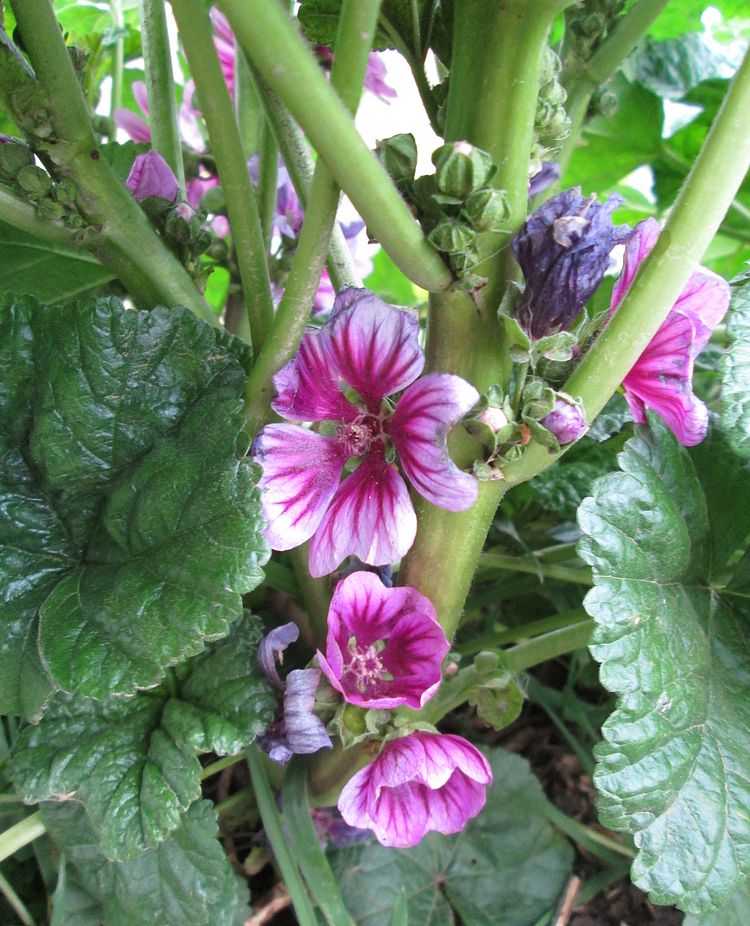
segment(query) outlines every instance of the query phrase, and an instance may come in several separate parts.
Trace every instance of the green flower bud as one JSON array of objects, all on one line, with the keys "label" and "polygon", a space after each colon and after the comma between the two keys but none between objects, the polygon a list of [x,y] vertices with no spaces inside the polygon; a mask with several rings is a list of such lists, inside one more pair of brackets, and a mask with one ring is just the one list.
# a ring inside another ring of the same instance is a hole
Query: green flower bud
[{"label": "green flower bud", "polygon": [[36,214],[41,218],[45,220],[54,221],[62,219],[65,213],[64,207],[60,203],[48,198],[42,200],[36,204]]},{"label": "green flower bud", "polygon": [[400,185],[412,181],[414,177],[417,163],[417,148],[413,134],[399,134],[377,142],[375,150],[376,156],[396,184]]},{"label": "green flower bud", "polygon": [[63,180],[56,184],[53,192],[57,202],[66,207],[74,207],[76,202],[77,190],[76,186],[71,180]]},{"label": "green flower bud", "polygon": [[465,210],[476,230],[482,232],[496,232],[504,230],[509,213],[506,191],[495,190],[490,187],[470,193],[465,202]]},{"label": "green flower bud", "polygon": [[169,237],[179,243],[187,243],[195,239],[200,235],[202,227],[201,217],[187,202],[181,202],[168,211],[165,222],[165,230]]},{"label": "green flower bud", "polygon": [[548,83],[556,77],[560,73],[561,67],[560,59],[557,55],[548,45],[543,50],[539,76],[540,85],[542,86]]},{"label": "green flower bud", "polygon": [[450,255],[450,264],[455,273],[460,274],[464,274],[475,268],[479,261],[479,255],[476,246],[472,244],[461,251]]},{"label": "green flower bud", "polygon": [[460,141],[444,145],[433,152],[432,160],[436,168],[435,178],[440,191],[451,196],[461,197],[486,185],[495,170],[489,154],[465,141]]},{"label": "green flower bud", "polygon": [[453,254],[463,251],[472,245],[475,237],[475,232],[469,225],[455,219],[443,218],[429,235],[429,239],[438,250]]},{"label": "green flower bud", "polygon": [[16,176],[16,181],[19,187],[31,198],[41,198],[50,190],[52,183],[50,176],[43,170],[35,165],[31,164],[27,164],[19,170]]},{"label": "green flower bud", "polygon": [[546,142],[558,142],[567,138],[571,130],[571,123],[563,106],[558,106],[555,109],[551,118],[540,133],[540,137]]},{"label": "green flower bud", "polygon": [[538,95],[548,103],[554,106],[564,103],[567,98],[567,93],[563,86],[555,79],[542,86]]},{"label": "green flower bud", "polygon": [[555,107],[545,100],[540,98],[537,102],[534,125],[538,133],[542,133],[552,120],[555,114]]},{"label": "green flower bud", "polygon": [[218,185],[207,190],[201,199],[200,204],[201,208],[212,214],[226,214],[226,198],[222,188]]},{"label": "green flower bud", "polygon": [[28,165],[33,165],[33,154],[30,148],[20,141],[11,140],[0,146],[0,176],[6,179],[14,179],[19,171],[24,167]]}]

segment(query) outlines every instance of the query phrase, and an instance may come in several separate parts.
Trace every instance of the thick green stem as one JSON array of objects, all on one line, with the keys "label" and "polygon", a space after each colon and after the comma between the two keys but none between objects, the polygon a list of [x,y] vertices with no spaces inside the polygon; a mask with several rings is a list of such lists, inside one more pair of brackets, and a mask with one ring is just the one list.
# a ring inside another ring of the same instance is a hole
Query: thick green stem
[{"label": "thick green stem", "polygon": [[163,0],[140,0],[141,14],[141,32],[152,141],[152,146],[167,162],[177,178],[182,198],[185,194],[185,178],[174,88],[170,46]]},{"label": "thick green stem", "polygon": [[279,150],[275,135],[268,120],[264,119],[261,134],[259,176],[257,195],[266,252],[270,250],[276,209]]},{"label": "thick green stem", "polygon": [[295,30],[290,19],[278,5],[264,0],[221,0],[220,6],[229,18],[238,39],[256,68],[298,121],[341,187],[346,192],[374,235],[406,274],[425,289],[440,292],[452,283],[451,274],[435,250],[427,241],[389,177],[359,135],[347,107],[325,78],[311,53]]},{"label": "thick green stem", "polygon": [[[18,198],[10,191],[0,185],[0,215],[5,223],[55,245],[74,247],[75,241],[74,233],[59,222],[46,221],[39,218],[30,204]],[[85,259],[87,255],[76,255]],[[91,256],[92,261],[96,260]]]},{"label": "thick green stem", "polygon": [[299,862],[302,873],[316,903],[329,926],[354,926],[354,922],[345,906],[337,883],[312,823],[307,781],[308,763],[300,756],[293,758],[286,772],[282,792],[284,816],[290,844],[295,857]]},{"label": "thick green stem", "polygon": [[45,833],[46,829],[39,811],[37,811],[9,828],[0,834],[0,863],[4,860]]},{"label": "thick green stem", "polygon": [[257,202],[250,179],[232,104],[212,39],[211,24],[206,7],[201,0],[171,0],[185,52],[197,90],[225,198],[250,327],[253,348],[258,353],[267,338],[274,314],[263,236]]},{"label": "thick green stem", "polygon": [[247,752],[247,760],[254,792],[266,835],[273,851],[295,911],[300,926],[317,926],[318,921],[293,856],[289,850],[288,840],[265,771],[262,755],[256,746],[250,746]]},{"label": "thick green stem", "polygon": [[502,652],[504,665],[512,672],[518,672],[526,670],[551,659],[579,649],[587,644],[595,625],[593,620],[585,620],[578,623],[557,629],[516,645]]},{"label": "thick green stem", "polygon": [[[236,49],[235,68],[234,102],[236,118],[244,154],[247,159],[260,150],[263,123],[264,119],[261,102],[245,56],[241,49]],[[261,225],[263,219],[261,210]]]},{"label": "thick green stem", "polygon": [[574,568],[545,563],[537,557],[518,557],[496,553],[489,551],[480,555],[479,566],[497,570],[503,570],[521,572],[555,580],[588,586],[592,586],[592,574],[589,568]]},{"label": "thick green stem", "polygon": [[620,18],[613,29],[588,62],[584,62],[575,74],[563,74],[563,81],[568,91],[567,110],[571,123],[571,133],[563,144],[558,160],[563,175],[579,139],[591,97],[595,89],[602,85],[614,75],[624,60],[646,34],[652,23],[667,5],[670,0],[638,0],[628,12]]},{"label": "thick green stem", "polygon": [[[636,278],[615,314],[564,386],[564,391],[580,399],[589,423],[594,420],[659,329],[715,234],[750,166],[750,124],[746,118],[750,107],[750,55],[748,51],[717,116],[715,122],[670,214],[654,249],[641,266]],[[506,481],[512,485],[525,481],[544,469],[562,453],[554,454],[532,442],[521,459],[505,468]]]},{"label": "thick green stem", "polygon": [[[14,0],[13,7],[53,129],[53,136],[43,142],[35,139],[33,117],[24,110],[20,94],[16,107],[11,106],[15,119],[29,134],[58,179],[72,179],[78,190],[77,205],[90,224],[77,234],[78,241],[114,271],[137,302],[144,306],[183,304],[209,323],[218,323],[210,308],[200,295],[187,272],[158,236],[131,195],[102,156],[93,133],[86,103],[58,24],[48,0]],[[38,97],[33,106],[38,109]]]}]

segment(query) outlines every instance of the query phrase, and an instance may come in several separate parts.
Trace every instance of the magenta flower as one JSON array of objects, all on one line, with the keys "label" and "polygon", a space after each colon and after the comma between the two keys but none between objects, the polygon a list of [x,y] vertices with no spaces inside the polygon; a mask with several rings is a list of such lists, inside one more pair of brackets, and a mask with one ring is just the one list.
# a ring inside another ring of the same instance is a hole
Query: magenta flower
[{"label": "magenta flower", "polygon": [[373,763],[356,774],[346,785],[340,795],[338,807],[346,823],[355,827],[372,829],[379,841],[385,846],[403,848],[414,846],[429,832],[436,831],[447,835],[461,831],[468,820],[479,814],[486,800],[486,787],[492,783],[492,771],[486,759],[471,743],[458,736],[416,732],[405,737],[387,742]]},{"label": "magenta flower", "polygon": [[374,573],[360,571],[351,574],[337,585],[329,610],[326,656],[318,653],[319,665],[333,686],[351,703],[367,708],[390,709],[403,705],[418,710],[433,696],[441,681],[441,665],[450,645],[436,617],[432,602],[414,589],[406,587],[386,588]]},{"label": "magenta flower", "polygon": [[[694,361],[709,341],[712,328],[720,322],[729,307],[730,289],[725,279],[700,266],[693,274],[656,334],[623,381],[626,399],[637,423],[646,423],[645,408],[649,407],[662,418],[682,445],[691,446],[703,441],[708,429],[708,411],[704,403],[693,394],[692,385]],[[641,262],[655,246],[660,230],[658,222],[651,217],[636,225],[626,246],[623,271],[613,290],[610,315],[616,310],[630,286]]]},{"label": "magenta flower", "polygon": [[158,197],[169,202],[175,202],[179,192],[178,182],[171,168],[160,154],[153,149],[145,153],[137,155],[126,180],[125,185],[139,203],[151,197]]},{"label": "magenta flower", "polygon": [[[266,536],[275,550],[291,549],[310,539],[310,572],[314,577],[330,573],[350,554],[371,565],[386,565],[402,557],[411,546],[416,532],[416,515],[404,480],[392,459],[392,450],[398,453],[403,470],[417,491],[431,503],[454,512],[472,507],[478,492],[476,478],[459,470],[448,455],[447,433],[476,403],[479,393],[459,376],[434,373],[417,380],[425,361],[418,339],[419,323],[413,315],[386,304],[366,289],[345,289],[337,297],[331,317],[321,329],[304,337],[298,355],[273,378],[278,395],[272,406],[279,415],[297,422],[333,422],[322,434],[294,424],[270,424],[260,432],[253,449],[264,470],[260,485],[267,524]],[[358,467],[341,482],[344,465],[351,460]],[[397,404],[386,398],[405,389]]]}]

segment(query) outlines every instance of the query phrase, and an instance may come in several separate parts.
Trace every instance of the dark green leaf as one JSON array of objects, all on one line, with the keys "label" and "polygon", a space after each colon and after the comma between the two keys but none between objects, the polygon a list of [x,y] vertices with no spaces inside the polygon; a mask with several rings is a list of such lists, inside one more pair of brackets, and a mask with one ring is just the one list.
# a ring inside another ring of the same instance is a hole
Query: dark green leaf
[{"label": "dark green leaf", "polygon": [[[380,19],[372,47],[378,49],[394,48],[404,44],[411,53],[416,53],[419,47],[424,40],[429,23],[429,3],[425,0],[416,0],[417,14],[417,23],[414,22],[411,0],[384,0],[380,14]],[[315,44],[323,44],[334,48],[342,0],[302,0],[299,11],[299,19],[309,40]]]},{"label": "dark green leaf", "polygon": [[635,60],[635,76],[640,83],[659,96],[671,99],[680,99],[699,83],[712,78],[730,78],[734,71],[734,66],[725,53],[714,43],[710,44],[702,34],[689,33],[678,38],[661,42],[647,41]]},{"label": "dark green leaf", "polygon": [[545,912],[552,909],[570,873],[573,852],[546,821],[543,810],[545,798],[525,759],[496,748],[488,754],[495,776],[484,811],[459,834],[449,838],[434,833],[410,850],[393,850],[374,844],[359,845],[333,854],[333,868],[339,879],[344,899],[356,922],[368,926],[391,926],[394,908],[403,889],[407,894],[409,922],[415,926],[454,926],[457,914],[463,922],[472,926],[533,926]]},{"label": "dark green leaf", "polygon": [[171,836],[158,846],[127,862],[112,862],[103,857],[81,806],[75,800],[61,803],[43,805],[42,812],[47,830],[63,852],[64,872],[54,896],[53,926],[93,926],[102,922],[109,926],[229,926],[235,926],[238,908],[243,907],[247,916],[247,889],[236,877],[217,838],[216,812],[207,800],[194,804]]},{"label": "dark green leaf", "polygon": [[746,273],[738,282],[733,294],[727,324],[728,347],[720,366],[722,382],[722,426],[734,451],[743,457],[750,457],[750,273]]},{"label": "dark green leaf", "polygon": [[0,498],[1,597],[0,616],[5,631],[0,676],[0,711],[36,716],[49,690],[35,642],[38,636],[44,664],[59,687],[99,698],[157,684],[166,667],[200,651],[205,640],[221,638],[241,612],[241,595],[258,585],[268,550],[261,533],[256,467],[243,457],[241,399],[248,359],[242,343],[198,321],[185,310],[126,311],[116,299],[101,301],[49,310],[26,302],[0,302],[0,324],[9,337],[4,379],[10,386],[0,392]]},{"label": "dark green leaf", "polygon": [[194,661],[186,678],[128,698],[117,697],[102,701],[59,693],[55,694],[38,726],[25,728],[14,744],[11,772],[16,787],[27,801],[34,802],[73,793],[82,801],[105,857],[122,861],[159,844],[179,825],[186,809],[200,796],[200,766],[195,753],[212,751],[220,755],[237,753],[265,730],[273,715],[276,698],[257,665],[256,652],[260,631],[243,620],[228,638]]},{"label": "dark green leaf", "polygon": [[88,253],[45,241],[0,221],[0,250],[3,256],[0,272],[0,291],[18,295],[31,295],[43,302],[57,302],[99,289],[114,279],[115,275]]},{"label": "dark green leaf", "polygon": [[602,477],[579,509],[579,522],[586,536],[580,546],[581,556],[593,566],[595,586],[584,602],[597,625],[590,651],[601,664],[601,681],[619,697],[617,709],[603,726],[604,741],[596,750],[601,819],[608,826],[633,833],[639,852],[633,867],[633,879],[659,903],[674,903],[694,913],[717,908],[750,871],[750,788],[747,775],[750,747],[746,734],[750,720],[750,652],[747,645],[748,600],[733,593],[731,565],[747,534],[747,524],[735,513],[750,510],[750,463],[737,459],[718,432],[690,457],[655,416],[650,434],[644,427],[627,445],[620,459],[621,472]]}]

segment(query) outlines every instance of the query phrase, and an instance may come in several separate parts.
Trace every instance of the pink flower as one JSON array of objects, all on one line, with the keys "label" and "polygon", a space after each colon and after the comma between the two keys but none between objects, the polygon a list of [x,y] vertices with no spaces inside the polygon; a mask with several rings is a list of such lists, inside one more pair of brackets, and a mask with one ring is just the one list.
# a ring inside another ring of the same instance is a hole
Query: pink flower
[{"label": "pink flower", "polygon": [[388,98],[395,98],[398,92],[386,82],[387,70],[385,63],[380,55],[376,52],[372,52],[369,56],[364,82],[364,89],[370,92],[384,102],[388,103]]},{"label": "pink flower", "polygon": [[430,831],[451,834],[461,831],[468,820],[479,814],[486,800],[486,787],[492,783],[492,772],[486,759],[472,744],[459,736],[416,732],[405,737],[387,742],[373,763],[359,772],[346,784],[339,798],[338,807],[345,821],[352,826],[372,829],[379,841],[385,846],[403,848],[414,846]]},{"label": "pink flower", "polygon": [[[724,279],[701,266],[693,274],[656,334],[623,381],[625,396],[637,423],[646,423],[645,408],[649,407],[662,418],[681,444],[691,446],[703,440],[708,430],[708,409],[692,392],[693,363],[709,340],[712,328],[717,325],[727,311],[730,298],[730,287]],[[626,246],[623,271],[613,290],[610,314],[616,310],[630,286],[641,262],[655,246],[660,230],[658,222],[651,217],[636,226]]]},{"label": "pink flower", "polygon": [[[366,289],[345,289],[337,297],[331,317],[321,329],[304,337],[297,356],[273,380],[278,394],[272,408],[283,417],[299,422],[335,422],[321,433],[293,424],[270,424],[255,438],[254,453],[264,470],[260,485],[267,524],[266,536],[275,550],[291,549],[310,539],[310,572],[314,577],[330,573],[350,554],[371,565],[386,565],[406,554],[416,535],[416,517],[405,481],[391,458],[393,449],[399,454],[401,466],[417,491],[431,503],[454,512],[472,507],[478,494],[476,478],[459,470],[448,455],[447,433],[476,403],[479,393],[459,376],[434,373],[417,380],[424,365],[424,354],[418,342],[419,325],[415,316],[386,304]],[[359,466],[341,482],[344,465],[350,460]],[[396,405],[386,397],[405,390]]]},{"label": "pink flower", "polygon": [[554,435],[560,445],[564,446],[578,440],[588,428],[581,407],[563,399],[557,398],[551,412],[542,419],[541,424]]},{"label": "pink flower", "polygon": [[414,589],[406,587],[388,588],[372,573],[360,571],[351,574],[337,585],[329,610],[326,656],[318,653],[319,664],[331,683],[350,703],[368,708],[391,709],[404,704],[418,711],[432,696],[441,682],[441,665],[450,645],[436,617],[432,602]]},{"label": "pink flower", "polygon": [[178,182],[171,168],[162,156],[153,149],[145,153],[137,155],[125,182],[125,186],[139,203],[151,197],[158,197],[169,202],[175,202],[179,192]]},{"label": "pink flower", "polygon": [[[149,143],[151,139],[151,131],[149,126],[143,119],[126,109],[120,107],[114,111],[114,120],[116,125],[127,133],[132,140],[137,143]],[[135,81],[132,86],[132,91],[137,104],[143,113],[148,117],[149,109],[146,85],[144,81]]]}]

